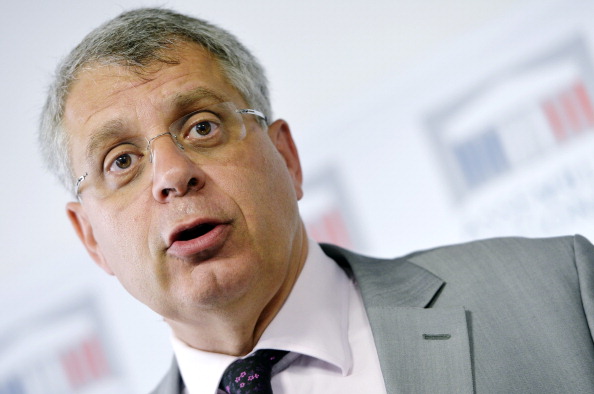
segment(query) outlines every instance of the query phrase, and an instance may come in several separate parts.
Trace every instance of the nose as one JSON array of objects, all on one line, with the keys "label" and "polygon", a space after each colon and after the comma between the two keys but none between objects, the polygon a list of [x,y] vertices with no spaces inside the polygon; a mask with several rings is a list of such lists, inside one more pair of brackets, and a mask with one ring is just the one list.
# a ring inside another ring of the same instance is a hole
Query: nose
[{"label": "nose", "polygon": [[158,202],[165,203],[176,197],[180,197],[185,195],[192,190],[200,190],[204,185],[205,175],[199,165],[192,161],[182,149],[178,145],[171,135],[167,133],[152,140],[150,144],[150,148],[152,157],[153,175],[153,179],[152,190],[153,196]]}]

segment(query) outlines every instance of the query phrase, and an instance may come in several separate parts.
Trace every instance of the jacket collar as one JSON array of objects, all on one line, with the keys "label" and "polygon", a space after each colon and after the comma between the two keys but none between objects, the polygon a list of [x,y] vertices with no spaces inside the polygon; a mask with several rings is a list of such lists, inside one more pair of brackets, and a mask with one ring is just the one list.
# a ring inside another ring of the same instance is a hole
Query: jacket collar
[{"label": "jacket collar", "polygon": [[365,257],[334,245],[322,244],[322,248],[327,255],[336,261],[350,277],[354,278],[360,289],[366,308],[389,306],[390,307],[415,307],[424,308],[430,306],[439,293],[445,282],[441,279],[423,268],[410,262],[404,258],[389,260]]}]

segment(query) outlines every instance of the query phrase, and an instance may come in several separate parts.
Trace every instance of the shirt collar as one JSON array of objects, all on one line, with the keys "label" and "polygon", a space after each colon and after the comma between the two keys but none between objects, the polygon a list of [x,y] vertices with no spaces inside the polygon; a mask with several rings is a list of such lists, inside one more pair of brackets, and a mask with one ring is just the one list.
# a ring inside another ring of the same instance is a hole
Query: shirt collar
[{"label": "shirt collar", "polygon": [[[336,367],[343,375],[347,375],[352,367],[352,356],[348,338],[349,288],[352,284],[340,267],[326,255],[315,241],[309,240],[308,255],[301,273],[284,305],[264,332],[254,350],[267,348],[282,349],[319,359]],[[213,387],[212,393],[216,392],[220,378],[228,365],[235,361],[237,357],[193,349],[172,335],[172,345],[184,382],[190,393],[203,392],[205,387]]]},{"label": "shirt collar", "polygon": [[264,332],[256,348],[278,348],[295,352],[317,358],[334,365],[345,375],[349,372],[352,364],[350,348],[348,340],[348,323],[349,289],[352,285],[343,271],[334,261],[324,254],[319,245],[314,241],[310,240],[307,260],[299,277],[285,303],[277,315]]}]

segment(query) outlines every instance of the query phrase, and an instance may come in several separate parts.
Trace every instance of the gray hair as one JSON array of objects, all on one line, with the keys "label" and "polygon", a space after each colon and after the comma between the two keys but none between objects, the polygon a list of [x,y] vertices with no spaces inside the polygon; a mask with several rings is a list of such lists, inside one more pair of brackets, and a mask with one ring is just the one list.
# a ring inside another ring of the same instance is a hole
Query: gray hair
[{"label": "gray hair", "polygon": [[170,10],[155,8],[144,8],[125,12],[95,29],[84,38],[57,67],[55,78],[49,89],[48,96],[41,115],[39,141],[43,158],[50,171],[55,174],[64,186],[73,191],[75,182],[71,164],[69,136],[62,126],[65,105],[70,88],[79,73],[85,66],[114,64],[131,68],[140,71],[156,62],[169,64],[176,63],[176,59],[167,56],[180,43],[195,43],[200,45],[216,58],[228,80],[244,98],[249,106],[261,110],[268,119],[272,118],[267,81],[263,69],[256,59],[232,34],[205,21],[180,14]]}]

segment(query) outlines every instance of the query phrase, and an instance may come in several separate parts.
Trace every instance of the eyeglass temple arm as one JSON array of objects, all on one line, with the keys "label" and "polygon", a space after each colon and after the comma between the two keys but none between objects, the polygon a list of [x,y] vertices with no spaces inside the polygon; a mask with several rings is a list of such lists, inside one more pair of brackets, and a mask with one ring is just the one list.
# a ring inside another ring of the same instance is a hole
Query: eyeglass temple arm
[{"label": "eyeglass temple arm", "polygon": [[79,189],[80,185],[85,179],[88,175],[88,172],[84,172],[86,173],[77,178],[74,189],[76,197],[77,196],[79,195]]},{"label": "eyeglass temple arm", "polygon": [[262,119],[266,122],[267,122],[267,117],[260,111],[253,109],[239,109],[238,108],[237,113],[244,114],[249,114],[254,115],[261,118]]}]

